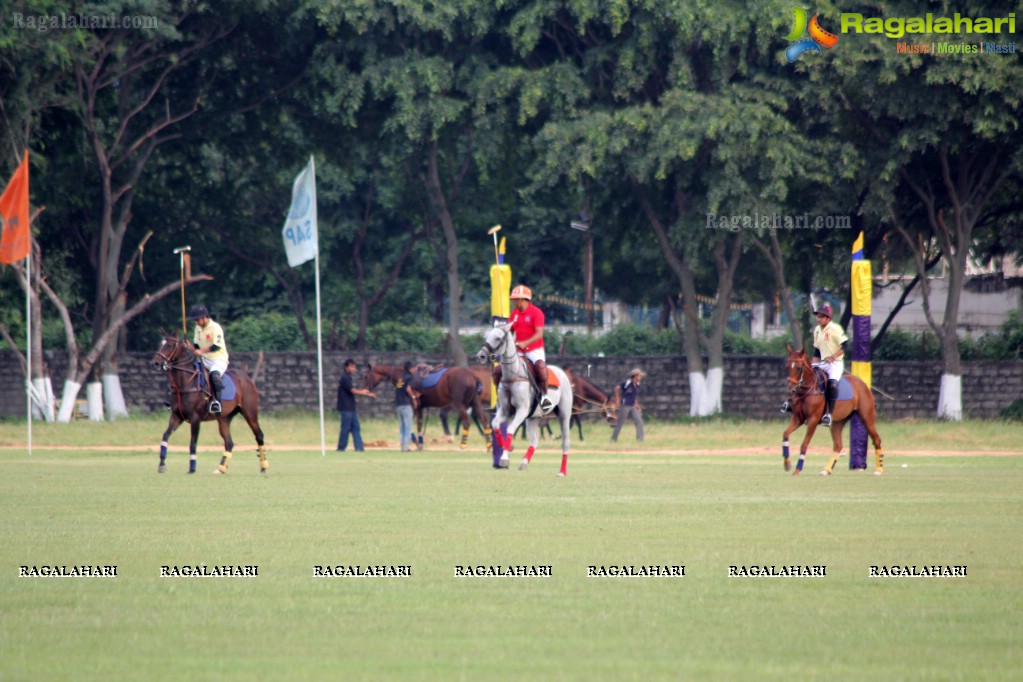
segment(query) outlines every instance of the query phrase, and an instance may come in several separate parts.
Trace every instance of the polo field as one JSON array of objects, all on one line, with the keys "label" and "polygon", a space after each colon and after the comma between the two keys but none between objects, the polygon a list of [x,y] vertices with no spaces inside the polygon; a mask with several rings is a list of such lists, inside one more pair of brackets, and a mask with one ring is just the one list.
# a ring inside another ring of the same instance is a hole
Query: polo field
[{"label": "polo field", "polygon": [[627,425],[615,445],[604,423],[588,423],[586,442],[572,440],[569,476],[559,479],[559,434],[541,441],[528,471],[495,470],[475,428],[466,451],[440,437],[434,420],[423,452],[399,453],[396,419],[364,419],[365,452],[335,452],[338,415],[328,414],[324,457],[316,415],[293,412],[261,415],[271,467],[263,476],[255,444],[239,438],[229,475],[213,476],[223,448],[215,428],[200,435],[197,474],[188,476],[188,435],[171,437],[165,475],[157,474],[164,414],[125,418],[113,423],[35,424],[28,454],[25,421],[0,421],[0,508],[6,521],[0,534],[0,679],[69,679],[580,679],[1018,679],[1022,668],[1023,599],[1018,588],[1023,564],[1023,464],[1020,425],[1004,422],[879,422],[886,453],[884,475],[849,470],[846,455],[827,479],[816,475],[830,456],[829,438],[812,443],[802,477],[785,473],[779,443],[785,420],[651,422],[640,444]]}]

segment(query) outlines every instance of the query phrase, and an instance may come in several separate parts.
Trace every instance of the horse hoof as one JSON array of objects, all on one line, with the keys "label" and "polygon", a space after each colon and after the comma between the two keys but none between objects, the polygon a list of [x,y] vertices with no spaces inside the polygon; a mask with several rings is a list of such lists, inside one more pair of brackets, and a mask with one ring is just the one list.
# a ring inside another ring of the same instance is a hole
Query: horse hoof
[{"label": "horse hoof", "polygon": [[883,475],[884,471],[883,469],[877,469],[879,470],[875,470],[874,474],[875,476],[879,476]]},{"label": "horse hoof", "polygon": [[519,466],[519,470],[522,471],[526,470],[528,466],[528,461],[527,463],[524,459],[520,464]]},{"label": "horse hoof", "polygon": [[222,466],[218,466],[213,472],[214,475],[226,475],[227,473],[227,469]]},{"label": "horse hoof", "polygon": [[166,472],[166,465],[162,464],[161,463],[158,467],[158,473],[162,474]]},{"label": "horse hoof", "polygon": [[786,472],[790,471],[792,467],[791,463],[787,458],[784,462],[784,469]]},{"label": "horse hoof", "polygon": [[556,475],[559,477],[566,477],[566,474],[562,472],[560,472]]},{"label": "horse hoof", "polygon": [[802,471],[798,469],[794,471],[792,475],[795,476],[799,476],[801,472]]},{"label": "horse hoof", "polygon": [[825,469],[820,472],[819,476],[826,477],[832,475],[832,472],[827,470],[828,469]]},{"label": "horse hoof", "polygon": [[464,444],[460,444],[459,447],[462,451],[463,450],[467,449],[468,445],[463,443]]}]

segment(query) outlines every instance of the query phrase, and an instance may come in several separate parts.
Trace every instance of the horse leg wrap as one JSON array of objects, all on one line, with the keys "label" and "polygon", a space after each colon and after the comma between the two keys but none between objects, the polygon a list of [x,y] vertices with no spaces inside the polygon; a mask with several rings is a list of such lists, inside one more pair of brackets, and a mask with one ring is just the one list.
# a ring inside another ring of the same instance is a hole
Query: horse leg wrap
[{"label": "horse leg wrap", "polygon": [[875,475],[881,475],[884,471],[884,454],[883,450],[875,449],[876,467],[875,471]]},{"label": "horse leg wrap", "polygon": [[806,454],[805,452],[800,452],[796,467],[796,470],[793,475],[797,475],[803,470]]},{"label": "horse leg wrap", "polygon": [[533,446],[529,446],[525,453],[524,458],[527,463],[530,462],[535,451],[535,449]]},{"label": "horse leg wrap", "polygon": [[790,460],[789,440],[784,440],[782,443],[782,451],[785,469],[787,471],[789,471],[791,467]]},{"label": "horse leg wrap", "polygon": [[492,431],[488,426],[484,430],[484,436],[486,444],[487,451],[492,450],[493,443],[492,442]]},{"label": "horse leg wrap", "polygon": [[260,462],[261,471],[265,472],[268,469],[269,465],[266,455],[265,445],[259,445],[258,448],[258,454]]},{"label": "horse leg wrap", "polygon": [[841,450],[832,456],[825,468],[821,473],[823,475],[832,475],[834,468],[838,461],[841,456]]},{"label": "horse leg wrap", "polygon": [[232,454],[231,452],[225,451],[217,470],[220,474],[226,474],[229,467]]},{"label": "horse leg wrap", "polygon": [[469,433],[469,427],[463,427],[462,431],[462,435],[460,444],[460,448],[465,449],[467,448]]},{"label": "horse leg wrap", "polygon": [[162,465],[164,463],[167,455],[168,443],[166,440],[160,442],[160,461]]},{"label": "horse leg wrap", "polygon": [[568,453],[563,453],[560,471],[558,475],[563,477],[567,475],[567,471]]},{"label": "horse leg wrap", "polygon": [[190,453],[189,466],[189,473],[195,473],[197,465],[197,456],[195,452]]}]

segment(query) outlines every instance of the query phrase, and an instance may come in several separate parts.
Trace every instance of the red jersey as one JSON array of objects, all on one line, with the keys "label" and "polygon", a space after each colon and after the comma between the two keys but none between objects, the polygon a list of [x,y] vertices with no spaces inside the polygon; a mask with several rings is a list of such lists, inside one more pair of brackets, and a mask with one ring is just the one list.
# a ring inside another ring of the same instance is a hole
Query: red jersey
[{"label": "red jersey", "polygon": [[[521,342],[531,337],[544,326],[544,313],[536,306],[530,303],[524,312],[516,308],[512,312],[510,318],[510,327],[515,333],[516,341]],[[543,339],[542,337],[525,348],[526,352],[544,347]]]}]

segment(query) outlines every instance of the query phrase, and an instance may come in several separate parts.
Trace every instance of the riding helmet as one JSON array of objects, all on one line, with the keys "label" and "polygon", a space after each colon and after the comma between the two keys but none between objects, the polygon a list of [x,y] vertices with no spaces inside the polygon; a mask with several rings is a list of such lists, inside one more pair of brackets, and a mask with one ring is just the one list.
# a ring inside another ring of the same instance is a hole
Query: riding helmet
[{"label": "riding helmet", "polygon": [[523,299],[532,301],[532,293],[530,289],[523,285],[517,285],[512,291],[510,295],[510,299]]},{"label": "riding helmet", "polygon": [[188,319],[193,321],[205,317],[210,317],[209,312],[206,306],[202,305],[195,305],[191,307],[189,312]]}]

